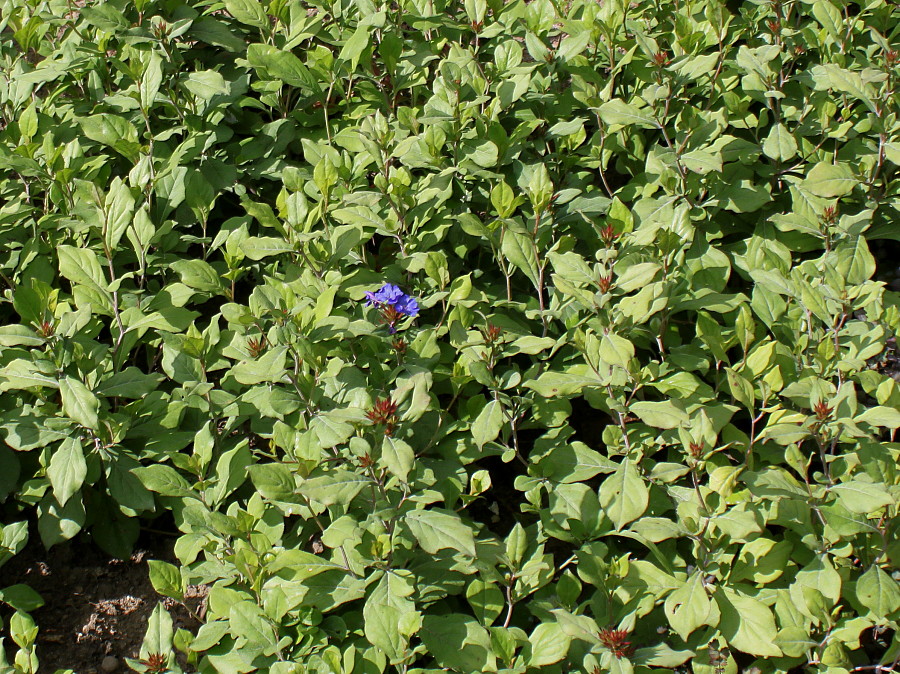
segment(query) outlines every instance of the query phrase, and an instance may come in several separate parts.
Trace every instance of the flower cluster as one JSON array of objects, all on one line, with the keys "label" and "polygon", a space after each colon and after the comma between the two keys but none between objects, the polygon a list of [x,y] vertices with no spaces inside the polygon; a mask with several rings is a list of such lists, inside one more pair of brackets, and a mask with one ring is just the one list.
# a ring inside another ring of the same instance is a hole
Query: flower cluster
[{"label": "flower cluster", "polygon": [[402,292],[399,287],[393,284],[387,283],[376,292],[366,292],[367,306],[374,306],[379,308],[383,322],[387,325],[391,334],[396,333],[396,323],[405,316],[413,317],[418,314],[419,308],[416,299]]},{"label": "flower cluster", "polygon": [[598,636],[601,644],[610,650],[617,659],[627,658],[634,652],[634,648],[628,639],[629,635],[629,631],[609,628],[600,629]]},{"label": "flower cluster", "polygon": [[389,398],[377,400],[371,409],[365,413],[367,418],[377,425],[384,425],[384,433],[387,437],[392,435],[398,422],[396,415],[398,407],[396,403]]}]

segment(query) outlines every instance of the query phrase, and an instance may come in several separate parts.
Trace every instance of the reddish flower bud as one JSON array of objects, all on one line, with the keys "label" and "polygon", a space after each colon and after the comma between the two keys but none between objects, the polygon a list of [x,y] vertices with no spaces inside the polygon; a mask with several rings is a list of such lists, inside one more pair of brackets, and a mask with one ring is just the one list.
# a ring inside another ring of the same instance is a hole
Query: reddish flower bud
[{"label": "reddish flower bud", "polygon": [[501,338],[503,329],[489,322],[486,327],[479,330],[482,334],[484,341],[489,344],[494,344]]},{"label": "reddish flower bud", "polygon": [[365,414],[375,425],[384,425],[385,429],[384,433],[388,436],[392,435],[398,421],[396,417],[397,405],[392,399],[378,399],[372,408]]},{"label": "reddish flower bud", "polygon": [[393,339],[391,343],[393,348],[397,353],[401,355],[405,353],[408,347],[406,341],[401,337],[398,336]]},{"label": "reddish flower bud", "polygon": [[813,410],[817,419],[823,421],[831,415],[833,408],[823,401],[820,400],[813,406]]},{"label": "reddish flower bud", "polygon": [[605,246],[609,247],[614,243],[619,236],[614,227],[610,223],[600,230],[600,237],[603,242]]},{"label": "reddish flower bud", "polygon": [[612,271],[606,275],[599,277],[598,286],[601,292],[604,293],[608,292],[612,284],[613,280],[613,276]]},{"label": "reddish flower bud", "polygon": [[661,51],[655,53],[652,58],[653,63],[656,67],[660,68],[665,66],[669,64],[671,60],[666,52]]},{"label": "reddish flower bud", "polygon": [[139,660],[140,664],[144,666],[146,674],[163,674],[168,671],[167,658],[165,654],[153,652],[149,654],[145,660]]},{"label": "reddish flower bud", "polygon": [[619,630],[608,628],[604,628],[599,632],[598,636],[602,644],[611,651],[614,656],[618,659],[623,657],[627,657],[633,653],[634,649],[630,641],[627,640],[629,633],[625,630]]},{"label": "reddish flower bud", "polygon": [[267,344],[265,336],[262,335],[258,338],[249,338],[247,342],[247,350],[253,358],[257,358],[266,348]]},{"label": "reddish flower bud", "polygon": [[690,454],[694,459],[698,459],[701,455],[704,448],[704,444],[700,443],[691,442],[689,445],[689,450]]},{"label": "reddish flower bud", "polygon": [[45,320],[39,325],[38,332],[42,337],[47,338],[51,337],[54,333],[54,327],[53,323]]}]

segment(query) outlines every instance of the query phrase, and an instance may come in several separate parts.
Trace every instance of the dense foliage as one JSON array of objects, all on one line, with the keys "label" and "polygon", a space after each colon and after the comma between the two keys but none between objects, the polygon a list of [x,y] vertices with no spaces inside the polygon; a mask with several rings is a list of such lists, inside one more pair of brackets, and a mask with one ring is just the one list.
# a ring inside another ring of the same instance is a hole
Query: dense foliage
[{"label": "dense foliage", "polygon": [[[656,667],[711,674],[782,671],[847,672],[900,661],[898,542],[900,387],[893,377],[899,296],[887,287],[900,240],[900,123],[898,97],[900,10],[888,0],[652,1],[300,0],[6,0],[1,3],[0,154],[0,497],[4,516],[0,564],[21,550],[30,534],[49,546],[83,534],[113,555],[126,555],[147,519],[165,516],[178,528],[177,565],[150,564],[158,592],[181,601],[186,584],[211,584],[205,623],[196,633],[177,630],[162,605],[153,616],[136,671],[381,673],[386,672],[645,672]],[[36,672],[36,593],[21,585],[5,588],[8,671]]]}]

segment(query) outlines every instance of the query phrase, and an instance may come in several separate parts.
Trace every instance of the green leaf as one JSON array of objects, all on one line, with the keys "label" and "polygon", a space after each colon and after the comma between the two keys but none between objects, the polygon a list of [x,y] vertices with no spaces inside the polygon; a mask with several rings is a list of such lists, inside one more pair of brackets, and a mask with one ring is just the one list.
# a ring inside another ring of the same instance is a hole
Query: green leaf
[{"label": "green leaf", "polygon": [[[339,565],[329,561],[323,557],[303,550],[292,549],[278,551],[272,560],[265,565],[268,573],[276,574],[290,580],[303,580],[327,571],[332,571],[344,568]],[[323,543],[328,544],[323,536]]]},{"label": "green leaf", "polygon": [[[183,80],[183,86],[197,98],[208,101],[217,95],[228,94],[230,90],[229,86],[225,79],[219,72],[211,70],[192,72]],[[200,174],[188,174],[188,185],[191,185],[191,178]],[[190,187],[186,197],[190,205],[191,202]]]},{"label": "green leaf", "polygon": [[253,68],[263,71],[270,77],[281,81],[291,86],[307,88],[317,94],[322,93],[316,78],[297,56],[290,52],[281,50],[274,46],[263,44],[251,44],[247,49],[247,59]]},{"label": "green leaf", "polygon": [[497,438],[505,422],[503,407],[499,401],[495,400],[491,400],[482,409],[472,424],[471,430],[473,439],[478,447],[482,448],[486,443],[491,442]]},{"label": "green leaf", "polygon": [[295,496],[295,481],[293,473],[287,465],[280,463],[258,463],[252,465],[248,468],[253,485],[262,496],[268,499],[279,501],[292,501]]},{"label": "green leaf", "polygon": [[731,647],[742,652],[761,657],[780,657],[783,653],[774,643],[777,633],[774,616],[771,610],[760,601],[739,593],[727,587],[721,587],[714,596],[721,613],[719,629]]},{"label": "green leaf", "polygon": [[146,374],[136,367],[130,366],[118,372],[102,382],[97,386],[96,393],[101,396],[108,397],[120,397],[132,399],[140,399],[155,390],[164,377],[159,374]]},{"label": "green leaf", "polygon": [[163,60],[157,52],[151,52],[139,84],[140,103],[143,110],[149,110],[153,105],[163,80],[163,70],[162,68]]},{"label": "green leaf", "polygon": [[276,382],[281,381],[285,374],[285,365],[287,353],[287,346],[278,346],[268,350],[256,360],[241,361],[231,369],[231,374],[238,383],[246,385],[253,385],[265,382]]},{"label": "green leaf", "polygon": [[372,33],[372,27],[368,25],[364,25],[360,24],[349,38],[345,42],[338,56],[339,60],[350,64],[350,72],[356,70],[360,57],[364,51],[369,45]]},{"label": "green leaf", "polygon": [[423,549],[430,554],[434,554],[443,549],[454,549],[471,557],[475,557],[475,543],[472,529],[465,525],[457,514],[451,512],[434,509],[430,510],[415,510],[406,514],[404,520]]},{"label": "green leaf", "polygon": [[398,438],[394,438],[389,436],[384,436],[382,443],[382,459],[385,465],[390,472],[403,482],[407,482],[409,474],[413,467],[415,460],[415,454],[413,448],[406,442]]},{"label": "green leaf", "polygon": [[649,492],[643,480],[630,460],[626,458],[612,475],[608,476],[601,485],[599,492],[599,498],[600,504],[607,516],[615,525],[617,530],[621,530],[625,525],[641,516],[646,510],[649,503]]},{"label": "green leaf", "polygon": [[366,581],[360,578],[355,578],[342,569],[339,571],[322,573],[313,578],[307,580],[303,583],[309,589],[304,599],[306,605],[310,605],[321,611],[328,611],[343,604],[363,597],[365,593]]},{"label": "green leaf", "polygon": [[149,579],[154,589],[160,594],[175,599],[180,602],[184,599],[183,583],[181,573],[175,565],[163,561],[155,560],[148,560]]},{"label": "green leaf", "polygon": [[493,652],[489,632],[472,618],[465,615],[452,613],[445,615],[426,614],[420,635],[423,642],[435,659],[439,666],[461,672],[497,672],[496,658]]},{"label": "green leaf", "polygon": [[542,212],[550,202],[554,191],[554,185],[545,165],[541,163],[535,166],[530,166],[526,168],[531,173],[525,186],[525,190],[533,207],[536,212]]},{"label": "green leaf", "polygon": [[856,597],[863,606],[871,611],[873,616],[879,620],[885,620],[900,609],[900,584],[880,568],[873,565],[860,577],[856,584]]},{"label": "green leaf", "polygon": [[559,623],[540,623],[529,636],[530,654],[528,661],[528,667],[542,667],[556,663],[564,659],[568,652],[572,637],[565,633]]},{"label": "green leaf", "polygon": [[44,600],[37,592],[27,585],[23,584],[16,584],[0,589],[0,602],[5,603],[17,611],[29,612],[41,607],[45,604]]},{"label": "green leaf", "polygon": [[72,282],[87,286],[106,296],[107,288],[102,269],[97,255],[92,250],[64,245],[57,247],[60,273]]},{"label": "green leaf", "polygon": [[796,573],[794,586],[802,586],[814,590],[829,600],[830,604],[826,609],[840,601],[843,582],[841,575],[835,569],[827,555],[820,553],[802,569]]},{"label": "green leaf", "polygon": [[4,347],[19,346],[39,347],[45,343],[46,339],[40,336],[33,330],[21,324],[11,324],[9,325],[0,326],[0,346]]},{"label": "green leaf", "polygon": [[250,648],[261,651],[268,649],[275,643],[275,634],[272,626],[262,609],[256,602],[247,600],[237,602],[231,606],[229,613],[229,622],[233,633],[241,636]]},{"label": "green leaf", "polygon": [[204,496],[208,504],[212,507],[218,506],[233,492],[244,483],[247,477],[247,467],[252,464],[252,458],[249,446],[249,440],[245,438],[235,446],[221,453],[216,462],[214,471],[208,477],[214,478],[214,484],[205,490]]},{"label": "green leaf", "polygon": [[225,7],[229,14],[241,23],[260,29],[269,29],[269,19],[261,3],[254,0],[224,0]]},{"label": "green leaf", "polygon": [[22,137],[28,140],[32,139],[37,132],[39,123],[35,103],[31,103],[21,114],[18,119],[19,131]]},{"label": "green leaf", "polygon": [[637,125],[642,128],[654,129],[658,129],[659,125],[654,118],[651,113],[626,103],[620,99],[613,99],[602,104],[597,110],[602,121],[607,124],[624,126]]},{"label": "green leaf", "polygon": [[214,17],[205,16],[196,18],[191,24],[187,35],[213,46],[221,47],[232,52],[243,52],[246,48],[246,42],[234,34],[225,24]]},{"label": "green leaf", "polygon": [[473,579],[466,588],[466,598],[479,622],[486,627],[491,625],[503,611],[506,601],[503,591],[496,584],[477,579]]},{"label": "green leaf", "polygon": [[163,496],[185,497],[198,498],[198,494],[190,489],[189,482],[170,466],[159,464],[137,468],[132,471],[144,485],[148,489]]},{"label": "green leaf", "polygon": [[35,387],[42,387],[59,388],[59,384],[56,378],[47,375],[37,370],[35,364],[23,359],[13,359],[6,367],[0,368],[0,390],[6,391],[12,389],[27,389]]},{"label": "green leaf", "polygon": [[121,238],[128,226],[132,223],[135,204],[135,199],[126,183],[117,177],[112,182],[104,202],[104,222],[103,231],[105,244],[109,250],[114,250],[118,245]]},{"label": "green leaf", "polygon": [[826,90],[830,89],[849,94],[853,97],[865,103],[872,112],[876,111],[874,100],[877,94],[872,84],[868,82],[864,83],[860,73],[842,68],[832,62],[821,65],[816,65],[810,70],[817,90]]},{"label": "green leaf", "polygon": [[683,165],[687,170],[701,175],[705,175],[712,172],[719,173],[722,171],[722,159],[720,154],[702,150],[694,150],[680,155],[680,159]]},{"label": "green leaf", "polygon": [[536,289],[539,284],[539,271],[534,244],[529,235],[508,227],[504,232],[501,244],[501,251],[505,258],[528,277]]},{"label": "green leaf", "polygon": [[80,490],[87,475],[87,467],[81,442],[74,438],[67,438],[53,453],[47,471],[54,495],[59,504],[64,506],[74,494]]},{"label": "green leaf", "polygon": [[601,360],[609,365],[627,368],[630,361],[635,355],[634,345],[628,340],[612,332],[602,334],[600,341],[599,354]]},{"label": "green leaf", "polygon": [[660,643],[655,646],[637,649],[629,659],[636,664],[644,665],[650,667],[662,667],[671,669],[679,667],[695,656],[695,652],[688,650],[675,651],[668,644]]},{"label": "green leaf", "polygon": [[533,390],[539,395],[546,398],[564,397],[579,393],[587,386],[598,386],[602,381],[595,376],[590,376],[568,372],[563,372],[551,370],[544,373],[536,379],[525,381],[523,386]]},{"label": "green leaf", "polygon": [[323,475],[310,477],[303,481],[299,488],[299,492],[308,498],[328,507],[337,504],[349,504],[365,486],[371,484],[371,480],[365,476],[358,475],[350,471],[339,470]]},{"label": "green leaf", "polygon": [[180,275],[182,283],[189,287],[202,292],[217,293],[221,292],[223,288],[223,283],[221,278],[214,268],[207,262],[197,259],[178,259],[170,265],[171,269]]},{"label": "green leaf", "polygon": [[127,159],[133,163],[137,163],[140,155],[140,146],[138,142],[138,135],[137,128],[122,115],[108,114],[99,114],[79,119],[78,121],[84,134],[90,139],[113,148]]},{"label": "green leaf", "polygon": [[59,380],[59,385],[62,401],[63,410],[67,416],[81,425],[93,430],[98,430],[99,426],[98,413],[100,404],[98,398],[79,380],[66,376]]},{"label": "green leaf", "polygon": [[666,429],[676,428],[680,425],[687,422],[689,418],[686,412],[672,401],[651,402],[647,401],[639,401],[631,405],[629,409],[641,419],[646,424],[655,428]]},{"label": "green leaf", "polygon": [[387,572],[367,598],[363,608],[364,630],[367,639],[375,646],[381,649],[392,663],[397,663],[407,656],[409,645],[409,637],[421,626],[421,616],[415,609],[415,603],[405,596],[412,592],[412,587],[405,580],[395,576],[394,572]]},{"label": "green leaf", "polygon": [[38,529],[43,545],[48,548],[56,544],[72,538],[83,528],[86,518],[85,506],[81,498],[70,498],[65,506],[61,506],[52,495],[48,495],[38,504]]},{"label": "green leaf", "polygon": [[668,596],[664,605],[665,614],[672,628],[683,640],[687,641],[690,634],[703,625],[711,624],[715,626],[713,619],[712,604],[703,585],[703,574],[698,571],[691,575],[690,579],[680,588]]},{"label": "green leaf", "polygon": [[797,143],[793,136],[783,124],[779,123],[772,126],[762,146],[763,152],[765,155],[777,161],[786,161],[793,158],[796,154],[798,149]]},{"label": "green leaf", "polygon": [[846,196],[851,193],[858,183],[850,168],[844,163],[835,164],[821,162],[813,166],[802,183],[803,187],[816,196],[830,198]]},{"label": "green leaf", "polygon": [[854,421],[859,422],[863,422],[873,426],[892,429],[900,428],[900,412],[896,408],[877,405],[867,409],[859,415],[855,417]]},{"label": "green leaf", "polygon": [[873,513],[886,506],[891,505],[894,501],[883,484],[878,483],[866,482],[859,480],[850,480],[830,487],[830,491],[837,494],[839,502],[852,513],[863,514]]},{"label": "green leaf", "polygon": [[270,256],[293,252],[293,247],[283,239],[274,237],[249,237],[240,242],[240,247],[246,257],[252,260],[260,260]]},{"label": "green leaf", "polygon": [[812,7],[812,13],[815,18],[825,29],[832,38],[840,39],[844,31],[844,20],[839,9],[832,4],[829,0],[815,0]]}]

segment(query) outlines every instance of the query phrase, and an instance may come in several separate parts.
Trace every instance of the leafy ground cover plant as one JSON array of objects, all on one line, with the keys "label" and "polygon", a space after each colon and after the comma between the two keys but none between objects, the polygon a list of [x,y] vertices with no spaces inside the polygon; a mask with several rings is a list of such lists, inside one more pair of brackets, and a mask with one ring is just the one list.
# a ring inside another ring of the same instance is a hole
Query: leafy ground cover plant
[{"label": "leafy ground cover plant", "polygon": [[[154,562],[150,576],[159,593],[180,602],[187,583],[210,585],[205,624],[195,633],[178,629],[161,605],[132,668],[143,672],[585,672],[888,671],[900,661],[897,515],[898,471],[897,294],[885,288],[898,247],[897,7],[890,2],[680,2],[440,0],[300,2],[290,0],[7,2],[2,3],[0,278],[4,286],[0,335],[0,493],[5,517],[0,562],[21,549],[30,531],[48,546],[84,534],[112,555],[126,555],[144,520],[168,513],[178,530],[177,565]],[[21,586],[2,590],[16,671],[37,671],[33,610],[41,601]]]}]

